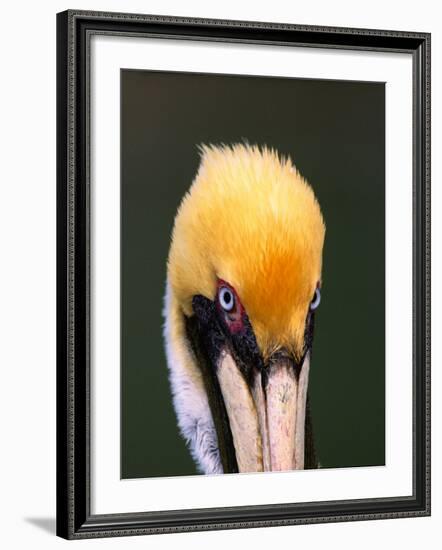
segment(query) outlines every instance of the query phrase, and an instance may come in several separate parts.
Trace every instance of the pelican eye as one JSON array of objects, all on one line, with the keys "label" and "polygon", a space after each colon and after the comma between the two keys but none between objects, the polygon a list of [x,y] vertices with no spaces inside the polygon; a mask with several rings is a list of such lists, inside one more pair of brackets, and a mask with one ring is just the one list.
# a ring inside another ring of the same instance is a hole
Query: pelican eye
[{"label": "pelican eye", "polygon": [[230,312],[234,308],[235,302],[235,298],[233,293],[229,288],[225,287],[221,287],[221,288],[219,292],[218,299],[221,306],[225,311]]},{"label": "pelican eye", "polygon": [[321,299],[320,289],[318,288],[316,288],[313,298],[310,304],[310,310],[315,310],[319,306]]}]

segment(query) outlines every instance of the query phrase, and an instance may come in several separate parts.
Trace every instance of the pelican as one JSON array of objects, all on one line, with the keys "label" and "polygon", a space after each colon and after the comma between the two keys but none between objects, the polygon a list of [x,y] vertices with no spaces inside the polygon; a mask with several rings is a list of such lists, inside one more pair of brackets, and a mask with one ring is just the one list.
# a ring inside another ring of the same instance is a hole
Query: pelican
[{"label": "pelican", "polygon": [[271,148],[240,143],[229,146],[202,145],[200,166],[191,187],[182,200],[175,218],[167,266],[167,280],[164,310],[164,337],[171,389],[179,429],[199,470],[206,474],[284,471],[317,467],[309,416],[308,385],[315,312],[320,302],[322,258],[325,226],[319,205],[311,187],[297,170],[289,158],[283,157]]}]

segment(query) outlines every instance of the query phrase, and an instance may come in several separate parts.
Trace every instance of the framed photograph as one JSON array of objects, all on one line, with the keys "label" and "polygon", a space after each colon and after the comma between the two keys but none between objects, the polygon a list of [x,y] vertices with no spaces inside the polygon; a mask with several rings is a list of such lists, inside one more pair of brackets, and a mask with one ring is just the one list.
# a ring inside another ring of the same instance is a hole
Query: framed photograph
[{"label": "framed photograph", "polygon": [[68,539],[430,515],[430,34],[422,33],[196,19],[69,10],[57,15],[58,342],[57,363],[57,534]]}]

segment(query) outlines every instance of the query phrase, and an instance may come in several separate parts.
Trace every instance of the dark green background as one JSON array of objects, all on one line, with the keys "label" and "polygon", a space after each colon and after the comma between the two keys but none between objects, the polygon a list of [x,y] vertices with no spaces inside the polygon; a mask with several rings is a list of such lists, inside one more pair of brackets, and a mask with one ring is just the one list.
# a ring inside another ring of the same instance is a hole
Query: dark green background
[{"label": "dark green background", "polygon": [[121,75],[121,212],[122,230],[121,251],[122,435],[121,448],[122,478],[196,474],[195,466],[178,432],[170,394],[162,334],[162,308],[166,277],[166,262],[174,216],[183,194],[189,188],[199,163],[197,145],[203,143],[231,143],[246,139],[251,143],[266,144],[291,157],[300,171],[312,185],[320,203],[327,227],[324,254],[322,303],[317,315],[310,383],[311,408],[318,456],[322,467],[342,467],[384,464],[385,451],[384,284],[384,206],[385,96],[383,83],[371,83],[122,70]]}]

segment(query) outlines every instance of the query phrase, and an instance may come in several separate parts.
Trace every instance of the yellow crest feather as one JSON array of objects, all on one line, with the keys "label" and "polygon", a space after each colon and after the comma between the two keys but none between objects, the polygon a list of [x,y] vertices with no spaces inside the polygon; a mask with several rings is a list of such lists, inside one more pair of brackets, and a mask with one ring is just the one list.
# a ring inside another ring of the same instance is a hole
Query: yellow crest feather
[{"label": "yellow crest feather", "polygon": [[320,209],[312,189],[295,168],[289,158],[281,158],[274,150],[241,144],[230,146],[203,146],[199,170],[190,189],[183,199],[176,216],[168,262],[168,277],[174,298],[186,315],[192,315],[192,296],[200,294],[214,300],[218,279],[223,279],[234,287],[248,315],[262,353],[266,357],[281,347],[297,355],[302,353],[306,315],[316,287],[321,278],[322,256],[325,227]]}]

